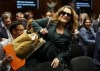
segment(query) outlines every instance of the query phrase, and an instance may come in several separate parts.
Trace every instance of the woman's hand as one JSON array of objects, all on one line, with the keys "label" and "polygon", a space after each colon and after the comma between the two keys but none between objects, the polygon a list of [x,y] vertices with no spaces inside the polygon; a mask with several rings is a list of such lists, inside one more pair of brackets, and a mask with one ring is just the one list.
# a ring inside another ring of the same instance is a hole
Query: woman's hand
[{"label": "woman's hand", "polygon": [[60,59],[56,58],[52,61],[51,65],[53,68],[57,68],[59,64],[59,60]]},{"label": "woman's hand", "polygon": [[48,33],[48,30],[45,28],[44,28],[40,30],[40,33],[44,35]]},{"label": "woman's hand", "polygon": [[6,56],[2,61],[2,64],[5,65],[9,64],[13,59],[13,55],[8,55],[10,56]]}]

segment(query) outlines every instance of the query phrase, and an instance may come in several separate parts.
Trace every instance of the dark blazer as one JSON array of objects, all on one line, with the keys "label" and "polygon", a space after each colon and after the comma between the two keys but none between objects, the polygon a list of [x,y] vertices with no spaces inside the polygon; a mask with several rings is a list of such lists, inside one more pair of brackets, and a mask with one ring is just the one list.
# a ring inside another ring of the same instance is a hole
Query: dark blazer
[{"label": "dark blazer", "polygon": [[95,64],[100,66],[100,28],[96,35],[96,45],[94,55],[94,62]]},{"label": "dark blazer", "polygon": [[5,27],[2,27],[2,23],[0,21],[0,38],[7,38],[8,40],[8,35],[6,30]]},{"label": "dark blazer", "polygon": [[[57,24],[56,23],[51,21],[49,24],[48,30],[48,34],[44,35],[43,36],[46,41],[51,41],[59,51],[60,52],[56,53],[55,57],[57,57],[60,61],[64,60],[64,57],[67,57],[70,52],[71,49],[70,49],[72,41],[71,42],[72,38],[71,40],[72,35],[70,31],[66,28],[65,27],[64,34],[63,35],[59,35],[56,31],[56,28]],[[42,19],[36,20],[32,22],[32,25],[35,31],[38,32],[43,28],[45,28],[47,25],[49,19],[48,18],[44,18]],[[54,55],[53,53],[52,55]]]}]

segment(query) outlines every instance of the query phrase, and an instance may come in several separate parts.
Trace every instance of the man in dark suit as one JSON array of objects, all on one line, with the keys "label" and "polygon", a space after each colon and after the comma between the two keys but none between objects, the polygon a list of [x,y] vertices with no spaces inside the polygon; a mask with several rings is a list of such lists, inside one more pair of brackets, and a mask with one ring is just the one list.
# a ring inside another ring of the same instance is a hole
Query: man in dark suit
[{"label": "man in dark suit", "polygon": [[0,21],[0,40],[2,41],[9,38],[11,34],[10,33],[8,29],[11,24],[11,16],[9,14],[5,13],[3,13],[1,18],[3,19]]},{"label": "man in dark suit", "polygon": [[4,47],[8,42],[9,44],[9,42],[11,38],[11,33],[9,31],[9,29],[8,29],[11,24],[11,13],[9,12],[4,12],[1,17],[0,26],[0,42]]},{"label": "man in dark suit", "polygon": [[99,29],[96,35],[96,45],[94,55],[94,63],[96,66],[96,70],[94,71],[100,71],[100,29]]},{"label": "man in dark suit", "polygon": [[25,20],[24,15],[22,12],[18,12],[17,14],[16,12],[16,20],[17,22],[21,22],[25,29],[26,29],[27,23]]}]

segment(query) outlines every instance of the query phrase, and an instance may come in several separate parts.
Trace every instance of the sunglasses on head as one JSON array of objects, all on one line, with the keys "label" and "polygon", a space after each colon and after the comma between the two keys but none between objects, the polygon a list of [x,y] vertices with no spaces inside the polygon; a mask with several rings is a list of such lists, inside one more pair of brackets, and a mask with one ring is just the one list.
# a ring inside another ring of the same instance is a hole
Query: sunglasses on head
[{"label": "sunglasses on head", "polygon": [[63,16],[67,14],[68,17],[72,16],[70,15],[72,14],[62,11],[59,13],[63,15]]}]

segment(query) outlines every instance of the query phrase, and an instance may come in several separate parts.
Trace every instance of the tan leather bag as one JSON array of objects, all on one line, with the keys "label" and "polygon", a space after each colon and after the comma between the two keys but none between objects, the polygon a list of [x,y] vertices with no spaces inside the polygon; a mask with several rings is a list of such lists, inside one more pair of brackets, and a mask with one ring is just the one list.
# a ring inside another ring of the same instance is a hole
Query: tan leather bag
[{"label": "tan leather bag", "polygon": [[34,33],[30,34],[24,33],[12,41],[13,48],[15,51],[16,52],[16,56],[21,59],[26,59],[27,58],[34,52],[42,46],[45,42],[46,41],[42,38],[40,38],[39,39],[38,34]]}]

